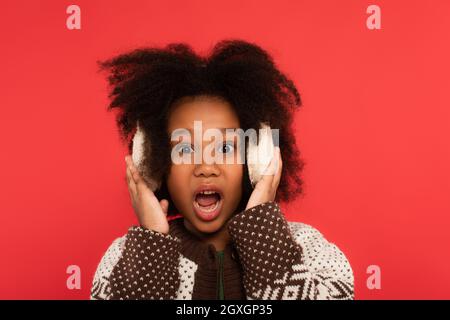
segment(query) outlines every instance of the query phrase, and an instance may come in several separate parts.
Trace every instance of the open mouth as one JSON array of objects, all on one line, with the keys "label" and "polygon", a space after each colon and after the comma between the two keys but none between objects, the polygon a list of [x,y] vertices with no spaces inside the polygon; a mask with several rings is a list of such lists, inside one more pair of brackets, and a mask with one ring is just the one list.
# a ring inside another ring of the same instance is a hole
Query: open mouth
[{"label": "open mouth", "polygon": [[196,193],[194,197],[193,206],[195,212],[200,219],[206,221],[210,221],[216,218],[220,213],[222,206],[223,201],[223,197],[221,193],[215,190],[203,190]]}]

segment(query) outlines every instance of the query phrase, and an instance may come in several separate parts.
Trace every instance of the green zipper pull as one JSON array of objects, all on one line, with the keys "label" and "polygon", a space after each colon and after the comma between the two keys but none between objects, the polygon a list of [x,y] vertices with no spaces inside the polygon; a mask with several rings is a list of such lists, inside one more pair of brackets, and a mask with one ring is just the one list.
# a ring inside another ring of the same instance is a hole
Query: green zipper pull
[{"label": "green zipper pull", "polygon": [[224,292],[223,273],[223,265],[224,255],[224,251],[219,251],[217,252],[218,264],[218,272],[217,277],[218,275],[217,298],[220,300],[224,300]]}]

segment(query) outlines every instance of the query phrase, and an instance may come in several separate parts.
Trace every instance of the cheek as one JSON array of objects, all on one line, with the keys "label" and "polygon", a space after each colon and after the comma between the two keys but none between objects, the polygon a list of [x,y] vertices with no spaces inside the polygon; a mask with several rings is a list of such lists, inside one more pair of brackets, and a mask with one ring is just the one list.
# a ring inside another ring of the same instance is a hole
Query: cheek
[{"label": "cheek", "polygon": [[233,165],[232,168],[229,168],[227,174],[227,183],[228,189],[234,193],[239,192],[241,192],[242,187],[242,183],[244,166],[242,165]]},{"label": "cheek", "polygon": [[179,199],[183,199],[185,195],[184,193],[188,193],[190,191],[186,187],[189,183],[190,173],[188,169],[180,165],[175,167],[175,165],[171,167],[167,180],[167,184],[168,190],[173,200],[176,201]]}]

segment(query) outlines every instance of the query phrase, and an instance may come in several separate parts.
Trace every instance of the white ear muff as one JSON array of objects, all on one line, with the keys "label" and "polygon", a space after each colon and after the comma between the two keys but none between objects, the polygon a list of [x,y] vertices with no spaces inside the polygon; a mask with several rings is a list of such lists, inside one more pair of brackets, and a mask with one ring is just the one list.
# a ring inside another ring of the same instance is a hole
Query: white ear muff
[{"label": "white ear muff", "polygon": [[251,139],[249,139],[249,144],[247,150],[247,164],[249,176],[253,188],[259,180],[260,181],[274,154],[274,145],[272,135],[272,131],[269,125],[264,124],[266,123],[261,123],[261,127],[259,131],[259,143],[257,143]]},{"label": "white ear muff", "polygon": [[143,178],[146,182],[148,186],[153,192],[160,188],[161,183],[156,182],[155,180],[147,177],[143,175],[144,169],[143,171],[142,165],[144,157],[144,144],[146,138],[144,132],[137,123],[137,129],[135,134],[133,138],[132,149],[132,159],[134,164]]}]

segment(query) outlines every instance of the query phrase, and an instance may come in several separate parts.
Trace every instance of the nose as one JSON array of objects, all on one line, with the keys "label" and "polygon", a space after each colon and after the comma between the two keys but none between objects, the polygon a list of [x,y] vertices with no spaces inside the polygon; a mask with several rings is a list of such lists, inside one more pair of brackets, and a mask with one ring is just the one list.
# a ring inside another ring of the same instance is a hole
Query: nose
[{"label": "nose", "polygon": [[195,165],[194,174],[197,178],[202,176],[206,177],[215,176],[219,176],[220,174],[220,170],[216,163],[209,164],[204,161],[201,162],[203,163],[197,164]]},{"label": "nose", "polygon": [[196,156],[199,157],[199,162],[195,163],[194,159],[195,166],[194,171],[194,176],[198,177],[203,176],[203,177],[218,176],[220,175],[220,168],[213,157],[217,154],[215,148],[210,155],[206,150],[211,141],[204,140],[201,149],[196,149]]}]

